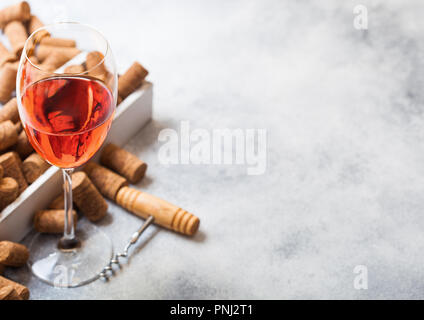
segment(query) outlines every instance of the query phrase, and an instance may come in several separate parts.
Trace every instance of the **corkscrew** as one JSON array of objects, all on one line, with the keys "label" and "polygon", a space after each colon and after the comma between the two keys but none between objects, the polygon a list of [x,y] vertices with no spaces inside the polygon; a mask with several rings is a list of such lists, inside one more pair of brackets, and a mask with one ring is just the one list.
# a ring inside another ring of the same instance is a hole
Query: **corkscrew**
[{"label": "corkscrew", "polygon": [[132,246],[136,244],[138,240],[145,230],[152,224],[154,220],[154,216],[149,216],[145,221],[141,227],[132,235],[129,241],[126,245],[122,253],[115,254],[109,262],[103,269],[99,274],[99,278],[103,279],[107,282],[114,273],[113,265],[121,266],[119,259],[122,258],[128,258],[129,250]]},{"label": "corkscrew", "polygon": [[138,240],[143,233],[153,221],[159,225],[186,235],[192,236],[197,231],[200,222],[199,218],[188,212],[159,198],[129,187],[124,186],[120,188],[116,196],[116,203],[127,210],[144,219],[146,219],[143,225],[132,235],[123,252],[115,254],[109,262],[97,276],[107,281],[114,273],[113,266],[116,265],[120,267],[120,258],[127,258],[130,249]]}]

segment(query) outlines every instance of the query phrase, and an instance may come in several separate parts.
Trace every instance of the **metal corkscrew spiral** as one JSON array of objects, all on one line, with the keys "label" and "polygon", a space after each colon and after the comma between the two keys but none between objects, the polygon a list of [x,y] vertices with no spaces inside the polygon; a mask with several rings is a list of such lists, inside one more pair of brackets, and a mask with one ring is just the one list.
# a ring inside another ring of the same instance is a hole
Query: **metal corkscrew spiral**
[{"label": "metal corkscrew spiral", "polygon": [[114,274],[113,265],[120,266],[119,258],[127,258],[129,250],[132,246],[136,244],[138,240],[144,231],[152,224],[154,220],[154,216],[149,216],[140,228],[132,235],[130,240],[125,247],[123,252],[115,254],[109,262],[103,269],[99,274],[99,278],[103,279],[107,281]]}]

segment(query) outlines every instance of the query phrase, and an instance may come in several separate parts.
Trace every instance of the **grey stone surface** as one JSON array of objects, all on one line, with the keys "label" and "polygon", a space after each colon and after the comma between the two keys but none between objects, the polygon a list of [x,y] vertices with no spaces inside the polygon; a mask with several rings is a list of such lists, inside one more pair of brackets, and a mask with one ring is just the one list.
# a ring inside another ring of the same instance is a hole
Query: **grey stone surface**
[{"label": "grey stone surface", "polygon": [[[424,298],[424,257],[421,250],[424,244],[424,113],[422,88],[424,79],[422,1],[361,1],[369,10],[369,31],[353,29],[355,1],[90,1],[31,1],[35,12],[46,21],[67,17],[91,24],[103,31],[110,41],[120,66],[125,69],[133,60],[140,60],[151,72],[149,78],[154,84],[154,120],[130,141],[127,148],[149,163],[148,175],[137,187],[175,203],[199,216],[202,222],[200,232],[192,239],[155,227],[150,230],[127,265],[108,283],[96,282],[81,288],[68,290],[52,288],[31,277],[26,269],[7,274],[28,285],[34,299],[68,299],[271,298],[285,299],[312,298],[358,299],[375,298]],[[162,128],[178,129],[182,120],[189,120],[192,128],[212,129],[217,128],[264,128],[268,132],[267,169],[264,175],[247,176],[246,166],[226,165],[160,165],[157,154],[162,143],[156,139]],[[141,221],[112,204],[110,214],[101,227],[120,249]],[[357,265],[368,266],[368,290],[354,290],[354,270]]]}]

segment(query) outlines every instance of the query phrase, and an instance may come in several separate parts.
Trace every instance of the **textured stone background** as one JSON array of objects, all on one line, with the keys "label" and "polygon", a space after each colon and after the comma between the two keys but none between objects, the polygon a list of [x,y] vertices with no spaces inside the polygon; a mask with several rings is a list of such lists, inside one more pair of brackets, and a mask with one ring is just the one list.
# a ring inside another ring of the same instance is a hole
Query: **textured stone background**
[{"label": "textured stone background", "polygon": [[[150,164],[147,177],[137,186],[194,212],[202,219],[200,231],[193,240],[155,227],[149,231],[128,265],[108,284],[97,282],[81,288],[69,290],[51,288],[32,278],[27,271],[9,272],[9,276],[28,284],[34,299],[59,299],[277,298],[281,299],[302,298],[424,298],[424,258],[422,250],[424,242],[424,95],[421,91],[424,79],[422,1],[361,1],[369,10],[369,31],[359,31],[353,28],[353,7],[359,2],[351,1],[90,1],[79,0],[53,1],[31,1],[34,11],[47,22],[63,18],[70,18],[91,24],[101,30],[110,41],[120,67],[124,69],[134,60],[140,60],[151,72],[149,78],[154,84],[154,120],[131,140],[127,148]],[[267,171],[263,176],[247,176],[245,166],[217,165],[180,165],[165,167],[159,163],[157,153],[161,144],[156,138],[162,128],[179,128],[181,120],[189,120],[192,128],[263,128],[268,130]],[[110,215],[101,227],[120,249],[141,221],[112,205]],[[369,275],[369,290],[357,291],[353,286],[355,265],[367,265]],[[14,1],[2,0],[2,5]]]}]

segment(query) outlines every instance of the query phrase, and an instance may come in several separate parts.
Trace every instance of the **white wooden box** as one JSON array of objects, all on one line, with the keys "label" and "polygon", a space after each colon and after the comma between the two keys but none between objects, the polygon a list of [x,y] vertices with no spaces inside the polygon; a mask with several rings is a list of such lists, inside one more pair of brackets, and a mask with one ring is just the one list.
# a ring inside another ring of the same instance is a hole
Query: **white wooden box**
[{"label": "white wooden box", "polygon": [[[17,199],[0,213],[0,240],[21,241],[31,229],[33,215],[35,211],[45,209],[49,204],[58,194],[58,190],[62,189],[63,181],[61,171],[55,167],[51,167],[22,193]],[[103,146],[110,142],[120,146],[124,145],[151,119],[152,111],[153,85],[146,81],[141,88],[133,93],[122,102],[117,109],[114,120],[107,138]]]}]

